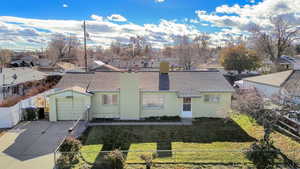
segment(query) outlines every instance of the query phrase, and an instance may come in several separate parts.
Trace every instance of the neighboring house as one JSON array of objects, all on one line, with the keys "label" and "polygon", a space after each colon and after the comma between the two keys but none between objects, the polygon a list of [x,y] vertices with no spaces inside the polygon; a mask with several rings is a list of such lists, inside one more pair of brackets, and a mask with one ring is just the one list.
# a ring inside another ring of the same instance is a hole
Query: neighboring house
[{"label": "neighboring house", "polygon": [[44,66],[40,65],[38,68],[39,71],[46,72],[57,72],[61,73],[70,72],[85,72],[85,69],[78,66],[72,63],[66,62],[62,62],[62,61],[60,62],[55,63],[57,64],[52,65],[52,63],[49,63],[49,66]]},{"label": "neighboring house", "polygon": [[40,58],[39,56],[33,55],[27,55],[29,56],[24,56],[18,59],[14,59],[14,60],[10,62],[10,66],[13,67],[31,67],[36,66],[43,67],[47,67],[51,66],[52,61],[46,58]]},{"label": "neighboring house", "polygon": [[25,95],[27,89],[28,89],[35,86],[31,86],[25,85],[29,83],[27,82],[38,81],[42,81],[46,80],[47,74],[44,73],[30,68],[25,67],[22,67],[18,68],[2,68],[2,71],[0,71],[0,100],[13,96],[21,96]]},{"label": "neighboring house", "polygon": [[294,102],[299,103],[300,103],[300,70],[290,70],[286,71],[257,76],[243,79],[241,82],[237,83],[241,88],[247,88],[252,87],[256,88],[258,92],[269,98],[271,98],[275,96],[281,96],[282,99],[289,98],[291,98]]},{"label": "neighboring house", "polygon": [[50,59],[45,58],[41,58],[37,61],[39,62],[39,67],[47,67],[51,66],[52,62]]},{"label": "neighboring house", "polygon": [[262,65],[259,69],[259,71],[263,73],[264,72],[269,72],[276,71],[281,70],[279,71],[291,70],[300,69],[300,57],[296,55],[297,56],[289,56],[283,55],[279,58],[278,63],[278,64],[275,68],[274,66],[274,62],[273,62],[269,59],[265,59],[262,61]]},{"label": "neighboring house", "polygon": [[57,62],[55,66],[58,71],[63,72],[85,72],[85,69],[78,66],[72,63],[66,62]]},{"label": "neighboring house", "polygon": [[168,68],[161,68],[160,71],[134,72],[119,72],[113,71],[80,73],[66,73],[56,87],[57,91],[49,96],[50,112],[49,116],[51,121],[64,120],[75,120],[83,116],[83,112],[90,108],[89,115],[90,120],[97,118],[111,118],[125,120],[137,120],[149,117],[166,116],[179,116],[183,118],[214,117],[226,117],[231,107],[231,97],[234,90],[219,71],[175,71],[169,72]]},{"label": "neighboring house", "polygon": [[291,70],[300,69],[300,59],[296,57],[293,57],[284,55],[282,56],[281,56],[279,60],[279,64],[280,64],[283,70],[288,70],[293,69]]},{"label": "neighboring house", "polygon": [[31,67],[35,66],[39,64],[39,60],[38,56],[32,55],[28,55],[30,56],[24,56],[16,60],[11,61],[10,65],[13,67]]}]

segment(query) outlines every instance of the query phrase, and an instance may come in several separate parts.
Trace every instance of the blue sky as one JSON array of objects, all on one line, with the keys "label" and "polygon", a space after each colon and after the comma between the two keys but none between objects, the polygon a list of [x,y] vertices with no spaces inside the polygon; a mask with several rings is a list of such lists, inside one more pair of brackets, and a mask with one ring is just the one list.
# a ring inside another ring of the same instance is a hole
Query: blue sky
[{"label": "blue sky", "polygon": [[[166,0],[163,2],[159,3],[154,0],[46,0],[42,1],[38,0],[2,0],[0,8],[0,15],[5,16],[12,16],[45,19],[77,19],[81,20],[89,18],[91,14],[106,15],[110,15],[115,13],[120,14],[127,18],[130,18],[130,21],[140,24],[149,23],[157,23],[162,18],[170,20],[177,19],[194,18],[196,10],[214,11],[216,7],[225,4],[230,6],[236,4],[243,5],[249,3],[247,0]],[[68,8],[64,8],[63,4],[67,4]]]},{"label": "blue sky", "polygon": [[245,33],[249,27],[255,24],[265,27],[269,26],[268,17],[278,15],[283,15],[289,20],[296,24],[300,24],[300,0],[109,0],[32,0],[2,0],[0,8],[0,41],[0,48],[36,48],[42,45],[38,43],[42,41],[44,46],[48,42],[52,35],[58,33],[67,35],[72,34],[76,35],[81,39],[81,28],[82,20],[87,20],[88,24],[88,30],[91,36],[90,45],[99,46],[107,46],[114,41],[120,41],[126,43],[131,36],[139,35],[144,36],[156,47],[160,47],[173,42],[174,37],[181,35],[185,35],[192,38],[204,32],[210,34],[212,41],[216,44],[224,42],[229,36],[238,36]]}]

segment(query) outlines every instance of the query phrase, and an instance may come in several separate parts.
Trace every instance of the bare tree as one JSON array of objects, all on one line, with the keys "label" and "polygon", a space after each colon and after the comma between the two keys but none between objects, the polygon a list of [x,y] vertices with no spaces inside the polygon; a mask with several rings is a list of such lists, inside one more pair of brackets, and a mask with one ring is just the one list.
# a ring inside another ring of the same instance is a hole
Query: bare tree
[{"label": "bare tree", "polygon": [[132,53],[131,57],[134,58],[139,57],[137,56],[141,56],[143,55],[143,51],[146,47],[148,45],[145,38],[140,36],[135,36],[137,37],[132,37],[130,38],[130,42],[132,46]]},{"label": "bare tree", "polygon": [[3,65],[9,64],[12,58],[13,54],[13,52],[11,50],[7,49],[4,49],[0,50],[0,64]]},{"label": "bare tree", "polygon": [[98,60],[103,60],[104,56],[104,49],[100,46],[96,47],[96,48],[93,55],[94,55],[94,58]]},{"label": "bare tree", "polygon": [[192,66],[193,65],[195,61],[193,44],[190,39],[186,36],[179,36],[181,37],[177,37],[176,42],[176,46],[174,47],[176,54],[176,56],[179,60],[179,64],[182,65],[185,70],[191,70]]},{"label": "bare tree", "polygon": [[71,59],[76,60],[80,49],[80,42],[78,38],[74,36],[67,37],[61,34],[57,34],[55,35],[54,35],[48,45],[48,49],[47,52],[48,56],[54,63],[61,60],[67,59]]},{"label": "bare tree", "polygon": [[196,37],[194,40],[195,49],[198,56],[197,55],[197,59],[201,62],[202,62],[206,63],[210,57],[211,53],[212,55],[210,48],[209,49],[209,44],[210,36],[204,33],[205,34],[202,34]]},{"label": "bare tree", "polygon": [[201,34],[193,39],[191,39],[187,36],[179,36],[175,38],[175,45],[173,46],[166,46],[163,50],[162,48],[162,53],[163,57],[170,58],[177,58],[178,60],[178,64],[182,66],[184,70],[191,70],[193,66],[195,66],[198,64],[203,63],[207,63],[210,58],[215,54],[215,51],[213,50],[209,47],[210,39],[209,35],[205,34]]},{"label": "bare tree", "polygon": [[174,56],[174,52],[172,47],[168,46],[165,47],[161,50],[162,54],[163,57],[168,58],[172,58]]},{"label": "bare tree", "polygon": [[152,47],[152,45],[150,44],[146,44],[144,48],[143,53],[144,59],[145,59],[149,60],[153,58],[153,52],[154,54]]},{"label": "bare tree", "polygon": [[120,50],[122,50],[122,46],[120,42],[118,41],[114,42],[112,42],[110,48],[112,55],[113,53],[113,58],[115,56],[120,57],[120,55],[122,51]]},{"label": "bare tree", "polygon": [[275,18],[271,18],[270,20],[272,25],[271,30],[264,30],[258,26],[255,26],[251,31],[253,34],[254,45],[257,51],[269,57],[274,63],[278,63],[279,60],[282,55],[286,54],[293,43],[296,39],[299,39],[299,29],[296,27],[290,24],[282,18],[281,17],[277,17]]}]

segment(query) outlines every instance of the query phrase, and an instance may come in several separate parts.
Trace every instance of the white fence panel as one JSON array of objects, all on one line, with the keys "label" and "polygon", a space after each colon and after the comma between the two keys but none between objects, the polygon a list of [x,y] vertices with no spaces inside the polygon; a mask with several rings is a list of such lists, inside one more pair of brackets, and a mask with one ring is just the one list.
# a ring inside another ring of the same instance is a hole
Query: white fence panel
[{"label": "white fence panel", "polygon": [[17,124],[21,119],[22,117],[22,113],[20,105],[20,103],[17,104],[11,107],[1,107],[0,110],[0,128],[11,128]]},{"label": "white fence panel", "polygon": [[0,107],[0,128],[11,128],[15,126],[16,124],[22,120],[22,109],[24,109],[32,107],[36,107],[35,102],[36,104],[36,99],[40,96],[46,97],[47,95],[52,93],[54,92],[56,92],[52,89],[34,96],[21,101],[15,105],[11,107]]}]

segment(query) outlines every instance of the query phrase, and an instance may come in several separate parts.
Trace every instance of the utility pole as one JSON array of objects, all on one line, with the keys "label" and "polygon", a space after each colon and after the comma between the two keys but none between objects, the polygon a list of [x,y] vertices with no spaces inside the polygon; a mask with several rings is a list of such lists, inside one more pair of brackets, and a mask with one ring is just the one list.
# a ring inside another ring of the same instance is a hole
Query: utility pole
[{"label": "utility pole", "polygon": [[83,24],[84,32],[84,52],[85,66],[85,71],[88,72],[87,61],[87,56],[86,41],[86,34],[87,36],[86,31],[86,22],[84,19],[84,26]]},{"label": "utility pole", "polygon": [[43,44],[43,39],[40,39],[41,49],[41,56],[43,59],[44,55]]}]

